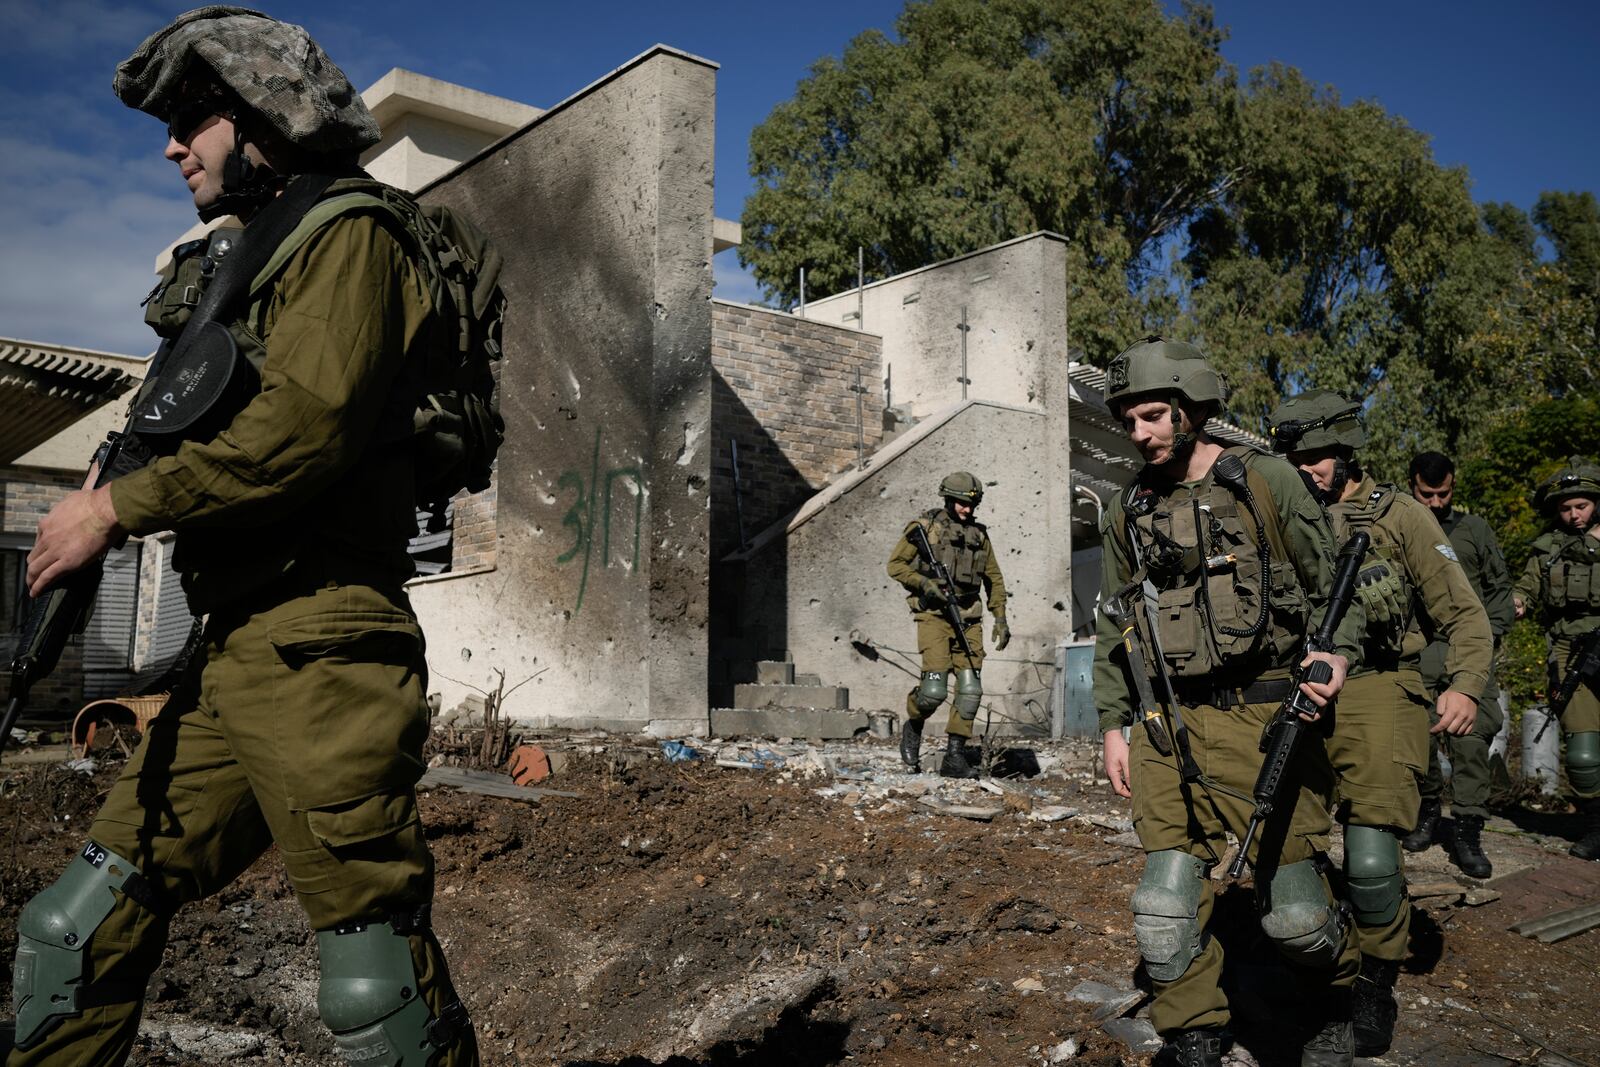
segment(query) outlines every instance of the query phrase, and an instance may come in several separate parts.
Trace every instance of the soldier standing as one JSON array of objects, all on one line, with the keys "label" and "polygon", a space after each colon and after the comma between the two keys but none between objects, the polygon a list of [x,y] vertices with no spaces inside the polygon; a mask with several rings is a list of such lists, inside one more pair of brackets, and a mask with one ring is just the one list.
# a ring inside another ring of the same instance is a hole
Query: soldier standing
[{"label": "soldier standing", "polygon": [[[967,759],[965,743],[971,737],[982,694],[981,671],[985,654],[982,631],[983,605],[979,595],[986,591],[989,612],[994,616],[993,636],[996,652],[1005,648],[1011,639],[1005,613],[1006,589],[987,528],[973,517],[983,497],[982,483],[969,472],[954,472],[943,479],[938,489],[945,505],[927,512],[909,523],[888,559],[888,575],[908,590],[907,603],[915,620],[921,660],[921,679],[907,696],[907,717],[901,732],[901,758],[912,772],[920,771],[920,748],[925,721],[946,701],[949,673],[955,673],[955,693],[947,723],[947,750],[939,766],[942,777],[975,778],[980,772]],[[948,591],[912,541],[913,529],[920,529],[955,588]],[[947,610],[952,603],[960,615],[967,649],[963,649]]]},{"label": "soldier standing", "polygon": [[[1493,532],[1486,520],[1451,506],[1456,482],[1454,462],[1439,452],[1424,452],[1413,459],[1408,472],[1413,498],[1431,508],[1488,616],[1496,652],[1514,617],[1509,570]],[[1452,859],[1465,873],[1481,879],[1492,876],[1492,864],[1478,844],[1483,823],[1487,816],[1491,782],[1489,745],[1504,723],[1493,659],[1471,733],[1464,735],[1443,734],[1440,739],[1450,754],[1452,806],[1457,832],[1450,838]],[[1421,786],[1421,803],[1414,831],[1402,841],[1406,851],[1421,852],[1437,840],[1443,780],[1437,744],[1429,744],[1428,768]],[[1421,667],[1424,682],[1435,699],[1449,688],[1445,667],[1450,642],[1437,632],[1422,654]]]},{"label": "soldier standing", "polygon": [[[1600,527],[1595,520],[1600,493],[1600,466],[1575,457],[1539,489],[1535,502],[1551,527],[1533,543],[1531,556],[1513,591],[1516,615],[1535,614],[1548,634],[1550,688],[1553,693],[1568,666],[1575,641],[1600,627]],[[1578,799],[1580,836],[1569,852],[1580,859],[1600,860],[1600,701],[1591,682],[1579,686],[1560,721],[1566,744],[1566,774]]]},{"label": "soldier standing", "polygon": [[[429,354],[455,350],[452,326],[435,306],[403,233],[376,212],[304,214],[306,240],[259,279],[249,307],[224,307],[210,335],[261,357],[258,388],[212,432],[196,432],[104,486],[67,495],[41,522],[27,572],[33,595],[95,560],[120,537],[176,530],[174,558],[193,612],[207,616],[195,679],[152,721],[64,873],[22,910],[13,985],[18,1014],[11,1064],[123,1064],[134,1044],[148,981],[161,960],[174,911],[224,888],[274,845],[314,933],[322,972],[316,1003],[342,1060],[366,1064],[477,1065],[475,1031],[454,991],[430,920],[435,872],[414,797],[427,729],[423,636],[401,584],[414,572],[405,544],[415,532],[416,465],[410,448],[379,446],[382,423]],[[324,177],[359,177],[358,153],[379,141],[379,127],[345,76],[304,30],[237,7],[210,6],[181,15],[119,66],[113,87],[120,99],[166,123],[166,159],[177,167],[203,220],[233,213],[245,221],[245,246]],[[169,272],[157,307],[193,299]]]},{"label": "soldier standing", "polygon": [[[1144,873],[1132,899],[1135,935],[1155,991],[1150,1020],[1166,1042],[1162,1061],[1193,1067],[1221,1064],[1222,1035],[1231,1011],[1219,985],[1224,952],[1206,930],[1214,907],[1210,870],[1222,861],[1228,831],[1242,838],[1254,808],[1250,796],[1260,767],[1259,739],[1265,726],[1292,691],[1295,664],[1324,659],[1332,671],[1331,681],[1301,687],[1320,708],[1341,690],[1363,621],[1355,603],[1338,631],[1338,653],[1302,653],[1305,636],[1325,611],[1335,568],[1335,544],[1327,516],[1293,468],[1279,458],[1249,447],[1225,448],[1203,429],[1225,402],[1224,383],[1197,348],[1151,336],[1120,354],[1109,368],[1106,399],[1147,464],[1102,518],[1104,557],[1101,604],[1129,595],[1145,598],[1135,623],[1150,683],[1164,692],[1166,675],[1178,706],[1167,706],[1164,725],[1135,725],[1132,695],[1145,685],[1133,672],[1122,628],[1105,613],[1098,618],[1094,684],[1108,776],[1116,793],[1133,798],[1134,823],[1147,857]],[[1315,1032],[1303,1046],[1302,1065],[1351,1064],[1350,990],[1360,965],[1356,940],[1324,874],[1331,820],[1319,791],[1332,775],[1320,745],[1301,745],[1294,767],[1299,783],[1294,805],[1283,805],[1251,848],[1262,929],[1304,980]],[[1187,752],[1199,773],[1185,773]]]},{"label": "soldier standing", "polygon": [[[1359,578],[1358,593],[1366,618],[1360,665],[1353,669],[1337,704],[1326,750],[1337,776],[1336,817],[1344,827],[1344,872],[1361,948],[1361,977],[1355,987],[1356,1054],[1380,1055],[1391,1042],[1397,1007],[1392,992],[1407,948],[1410,908],[1404,889],[1400,836],[1413,828],[1419,803],[1417,777],[1425,769],[1429,742],[1428,697],[1420,675],[1424,613],[1448,644],[1444,668],[1451,684],[1438,699],[1436,732],[1469,733],[1489,667],[1491,644],[1488,620],[1431,511],[1392,485],[1380,485],[1362,471],[1356,454],[1366,441],[1359,404],[1331,391],[1315,388],[1285,401],[1268,417],[1275,446],[1307,476],[1328,508],[1338,537],[1368,532],[1373,547]],[[1463,835],[1481,829],[1482,821],[1460,824]]]}]

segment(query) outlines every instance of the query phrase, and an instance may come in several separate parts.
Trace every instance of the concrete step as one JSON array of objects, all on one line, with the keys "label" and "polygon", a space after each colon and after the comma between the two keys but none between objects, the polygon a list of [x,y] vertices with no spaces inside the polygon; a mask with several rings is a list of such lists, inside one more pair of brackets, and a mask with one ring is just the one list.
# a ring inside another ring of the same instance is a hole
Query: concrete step
[{"label": "concrete step", "polygon": [[847,687],[791,684],[739,684],[734,686],[734,707],[740,709],[788,708],[805,708],[839,710],[849,708],[849,691]]},{"label": "concrete step", "polygon": [[744,736],[775,738],[782,737],[816,739],[848,739],[869,728],[868,715],[863,711],[831,710],[791,707],[760,708],[714,708],[710,710],[710,733],[717,737]]},{"label": "concrete step", "polygon": [[821,677],[817,674],[796,674],[793,680],[794,684],[802,686],[818,686],[822,685]]},{"label": "concrete step", "polygon": [[756,666],[756,683],[762,685],[776,685],[787,686],[796,684],[795,666],[791,659],[783,661],[757,661]]}]

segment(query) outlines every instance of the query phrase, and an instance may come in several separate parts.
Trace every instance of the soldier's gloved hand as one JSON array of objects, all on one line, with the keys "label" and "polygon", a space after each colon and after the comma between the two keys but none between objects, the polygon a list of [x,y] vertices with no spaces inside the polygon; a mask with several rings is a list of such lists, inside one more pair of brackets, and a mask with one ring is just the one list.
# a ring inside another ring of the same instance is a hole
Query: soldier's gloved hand
[{"label": "soldier's gloved hand", "polygon": [[1357,594],[1366,612],[1369,627],[1382,627],[1398,623],[1404,616],[1403,588],[1396,572],[1387,563],[1376,563],[1359,571]]},{"label": "soldier's gloved hand", "polygon": [[940,583],[931,578],[924,578],[921,585],[920,594],[923,605],[930,610],[944,605],[948,600],[944,590]]},{"label": "soldier's gloved hand", "polygon": [[1009,643],[1011,636],[1010,628],[1004,616],[996,616],[992,637],[995,651],[1003,650]]}]

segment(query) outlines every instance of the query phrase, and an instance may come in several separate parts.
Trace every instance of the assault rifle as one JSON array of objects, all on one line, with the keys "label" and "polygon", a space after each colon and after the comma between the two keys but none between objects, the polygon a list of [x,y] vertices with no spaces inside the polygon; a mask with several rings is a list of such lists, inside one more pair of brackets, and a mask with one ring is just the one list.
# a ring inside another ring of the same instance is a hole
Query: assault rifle
[{"label": "assault rifle", "polygon": [[923,563],[933,572],[934,579],[944,592],[943,614],[952,627],[959,647],[970,663],[974,655],[966,637],[965,629],[968,624],[963,620],[957,600],[957,589],[947,570],[934,553],[922,525],[918,522],[911,525],[909,537]]},{"label": "assault rifle", "polygon": [[[1246,867],[1248,849],[1260,827],[1274,812],[1282,801],[1289,770],[1301,736],[1309,724],[1300,716],[1320,714],[1321,710],[1300,689],[1301,683],[1324,684],[1332,680],[1332,669],[1325,661],[1313,660],[1309,665],[1295,667],[1291,679],[1292,689],[1264,731],[1261,746],[1265,757],[1253,791],[1254,810],[1236,856],[1228,871],[1229,879],[1238,879]],[[1340,551],[1329,601],[1320,626],[1306,641],[1305,652],[1331,652],[1335,647],[1335,634],[1353,598],[1359,571],[1370,544],[1370,535],[1359,531],[1349,539]],[[1293,794],[1286,801],[1292,806]]]},{"label": "assault rifle", "polygon": [[1580,685],[1587,683],[1591,685],[1600,680],[1600,628],[1582,635],[1574,640],[1561,681],[1549,701],[1546,719],[1536,734],[1533,742],[1539,742],[1551,724],[1561,718]]}]

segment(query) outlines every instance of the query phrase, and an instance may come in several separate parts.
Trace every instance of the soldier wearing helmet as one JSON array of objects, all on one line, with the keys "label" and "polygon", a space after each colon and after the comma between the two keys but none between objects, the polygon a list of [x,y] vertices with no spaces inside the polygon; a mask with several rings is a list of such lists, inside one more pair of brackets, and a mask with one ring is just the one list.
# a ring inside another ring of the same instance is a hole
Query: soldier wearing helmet
[{"label": "soldier wearing helmet", "polygon": [[206,338],[184,336],[195,303],[187,281],[203,282],[212,272],[190,266],[223,255],[221,244],[178,257],[151,300],[151,323],[167,342],[234,345],[227,367],[259,366],[259,382],[232,407],[159,444],[137,437],[149,461],[99,488],[70,494],[42,520],[27,574],[34,595],[96,559],[120,537],[176,531],[173,560],[194,613],[208,618],[189,676],[144,737],[61,878],[30,901],[19,918],[14,993],[18,1016],[10,1064],[124,1063],[136,1038],[143,997],[177,907],[218,893],[274,844],[316,937],[322,972],[317,1004],[342,1059],[365,1064],[476,1065],[476,1039],[429,922],[435,874],[414,797],[428,725],[422,634],[401,584],[414,572],[405,545],[415,533],[414,460],[409,449],[376,447],[398,384],[432,352],[453,350],[454,340],[396,226],[351,200],[319,200],[378,137],[377,125],[346,78],[302,29],[241,8],[214,6],[191,11],[147,39],[116,73],[117,96],[166,123],[165,157],[176,165],[203,218],[234,211],[247,223],[237,245],[276,254],[216,311]]},{"label": "soldier wearing helmet", "polygon": [[[974,518],[983,497],[983,485],[973,474],[962,471],[947,475],[938,486],[944,507],[928,511],[907,524],[888,561],[888,575],[908,591],[907,603],[916,623],[921,662],[921,679],[907,695],[907,716],[901,732],[901,758],[912,772],[920,771],[920,749],[924,725],[949,695],[949,675],[955,674],[955,690],[946,727],[947,749],[940,766],[941,776],[975,779],[979,773],[969,760],[964,743],[971,738],[982,695],[981,672],[985,655],[982,629],[984,592],[994,621],[993,638],[997,652],[1009,644],[1010,632],[1005,613],[1006,591],[997,556],[986,527]],[[913,529],[920,529],[954,589],[947,589],[933,564],[923,558],[913,541]],[[964,623],[965,650],[949,617],[952,603]]]},{"label": "soldier wearing helmet", "polygon": [[[1533,542],[1531,555],[1513,593],[1516,616],[1536,615],[1548,636],[1550,688],[1552,692],[1570,666],[1575,644],[1600,627],[1600,525],[1596,521],[1596,510],[1600,503],[1600,466],[1576,456],[1541,485],[1534,500],[1550,528]],[[1577,798],[1580,836],[1569,852],[1580,859],[1600,860],[1600,700],[1591,681],[1580,684],[1559,721],[1566,741],[1565,770]]]},{"label": "soldier wearing helmet", "polygon": [[[1241,838],[1253,811],[1250,795],[1260,768],[1257,740],[1292,688],[1295,663],[1326,660],[1333,680],[1301,687],[1322,708],[1341,690],[1363,618],[1354,604],[1338,632],[1338,653],[1302,654],[1306,633],[1325,610],[1334,574],[1335,541],[1326,514],[1294,470],[1281,459],[1249,446],[1226,447],[1205,429],[1227,399],[1223,380],[1195,346],[1152,336],[1128,348],[1109,366],[1106,399],[1146,464],[1102,516],[1103,572],[1093,681],[1112,789],[1133,801],[1134,823],[1148,858],[1132,902],[1135,936],[1156,993],[1150,1020],[1167,1043],[1163,1061],[1198,1067],[1219,1064],[1230,1009],[1220,986],[1222,946],[1206,932],[1214,901],[1210,871],[1223,861],[1228,831]],[[1262,928],[1290,965],[1328,989],[1308,997],[1313,1032],[1302,1053],[1304,1064],[1350,1063],[1350,987],[1360,962],[1353,932],[1323,872],[1331,822],[1317,787],[1331,774],[1320,746],[1305,746],[1297,758],[1304,776],[1294,804],[1265,842],[1251,845]],[[1152,708],[1135,717],[1151,693]]]},{"label": "soldier wearing helmet", "polygon": [[[1336,775],[1337,819],[1344,827],[1345,884],[1361,947],[1361,976],[1355,987],[1354,1034],[1357,1055],[1378,1056],[1390,1046],[1398,1008],[1392,991],[1407,948],[1410,908],[1404,889],[1401,837],[1415,828],[1420,802],[1417,778],[1427,767],[1430,702],[1420,672],[1420,657],[1433,632],[1448,643],[1443,670],[1448,683],[1437,699],[1435,733],[1470,734],[1489,672],[1492,641],[1488,617],[1430,509],[1392,485],[1380,484],[1362,470],[1357,452],[1367,443],[1358,403],[1332,391],[1312,388],[1285,401],[1268,417],[1275,448],[1289,456],[1326,503],[1340,540],[1365,531],[1372,541],[1356,590],[1366,618],[1360,662],[1344,685],[1326,747]],[[1467,874],[1486,878],[1490,866],[1481,849],[1482,816],[1457,813],[1454,857]]]}]

